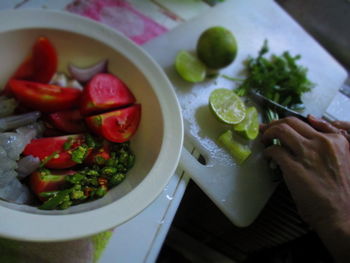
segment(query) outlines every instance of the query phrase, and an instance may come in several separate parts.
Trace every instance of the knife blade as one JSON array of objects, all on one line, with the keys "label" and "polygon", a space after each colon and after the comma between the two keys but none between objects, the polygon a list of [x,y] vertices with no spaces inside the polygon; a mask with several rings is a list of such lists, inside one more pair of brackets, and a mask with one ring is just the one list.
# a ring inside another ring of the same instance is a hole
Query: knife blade
[{"label": "knife blade", "polygon": [[286,117],[291,116],[296,117],[308,123],[307,118],[307,117],[302,114],[288,108],[279,104],[274,101],[271,100],[257,92],[250,89],[249,93],[250,97],[259,105],[265,108],[268,108],[278,113],[280,117]]}]

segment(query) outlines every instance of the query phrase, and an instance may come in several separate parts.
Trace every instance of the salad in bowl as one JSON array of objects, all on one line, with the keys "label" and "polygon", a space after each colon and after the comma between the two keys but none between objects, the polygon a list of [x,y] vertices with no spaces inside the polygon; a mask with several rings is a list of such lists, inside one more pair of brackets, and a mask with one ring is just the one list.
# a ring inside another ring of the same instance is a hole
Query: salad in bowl
[{"label": "salad in bowl", "polygon": [[32,51],[11,77],[3,90],[0,98],[3,106],[0,110],[0,123],[2,132],[0,136],[0,150],[3,164],[0,168],[0,199],[21,204],[39,205],[39,209],[62,209],[104,196],[110,188],[114,187],[124,180],[127,172],[134,164],[135,156],[129,146],[130,139],[137,130],[141,117],[141,105],[136,102],[136,98],[123,81],[116,76],[108,72],[108,59],[84,69],[69,64],[69,76],[57,72],[58,56],[53,44],[45,37],[39,37],[34,43]]},{"label": "salad in bowl", "polygon": [[181,111],[175,93],[161,68],[140,48],[120,34],[105,26],[81,17],[62,12],[42,10],[8,10],[0,13],[0,55],[5,63],[0,63],[0,157],[0,236],[16,239],[35,241],[56,241],[80,238],[115,227],[132,218],[152,203],[163,190],[177,167],[183,142],[183,127]]}]

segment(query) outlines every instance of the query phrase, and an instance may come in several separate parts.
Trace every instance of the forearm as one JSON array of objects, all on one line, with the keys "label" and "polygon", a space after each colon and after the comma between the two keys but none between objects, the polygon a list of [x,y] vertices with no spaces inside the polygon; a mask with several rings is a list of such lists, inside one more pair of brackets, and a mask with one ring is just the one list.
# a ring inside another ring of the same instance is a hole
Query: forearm
[{"label": "forearm", "polygon": [[324,226],[320,226],[315,229],[321,239],[325,245],[329,250],[329,251],[333,256],[337,263],[346,263],[350,262],[350,220],[345,220],[345,221],[333,223]]}]

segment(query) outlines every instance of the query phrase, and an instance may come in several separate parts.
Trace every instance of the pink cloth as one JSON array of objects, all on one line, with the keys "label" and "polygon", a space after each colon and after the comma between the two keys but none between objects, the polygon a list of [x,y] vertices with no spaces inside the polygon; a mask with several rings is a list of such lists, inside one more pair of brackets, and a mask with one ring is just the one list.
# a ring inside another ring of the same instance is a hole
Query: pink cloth
[{"label": "pink cloth", "polygon": [[151,39],[168,31],[167,29],[136,10],[132,5],[123,0],[75,0],[74,2],[68,5],[66,9],[71,12],[77,14],[87,17],[107,25],[119,31],[139,45],[142,45]]}]

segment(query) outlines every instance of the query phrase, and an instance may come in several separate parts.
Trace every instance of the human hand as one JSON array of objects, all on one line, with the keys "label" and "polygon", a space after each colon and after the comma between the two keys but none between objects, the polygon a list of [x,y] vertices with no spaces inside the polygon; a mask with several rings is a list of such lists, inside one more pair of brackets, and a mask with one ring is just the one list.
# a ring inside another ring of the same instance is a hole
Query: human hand
[{"label": "human hand", "polygon": [[279,139],[282,144],[268,147],[265,151],[266,156],[274,160],[280,167],[287,185],[298,207],[300,213],[304,220],[314,227],[325,224],[332,220],[337,220],[341,218],[348,218],[350,221],[350,158],[349,143],[342,133],[333,133],[339,131],[337,128],[310,116],[311,122],[320,132],[306,123],[296,118],[287,118],[272,122],[263,128],[262,139],[265,144],[269,144],[274,139]]},{"label": "human hand", "polygon": [[279,139],[282,145],[273,145],[266,148],[265,155],[276,162],[282,170],[285,181],[295,201],[301,216],[308,223],[318,232],[333,253],[340,261],[348,256],[349,248],[340,249],[343,247],[339,243],[342,236],[349,244],[350,236],[350,155],[349,142],[345,136],[347,135],[337,127],[310,116],[309,121],[312,126],[298,119],[291,117],[272,122],[262,128],[262,139],[265,144],[270,144],[273,139]]}]

